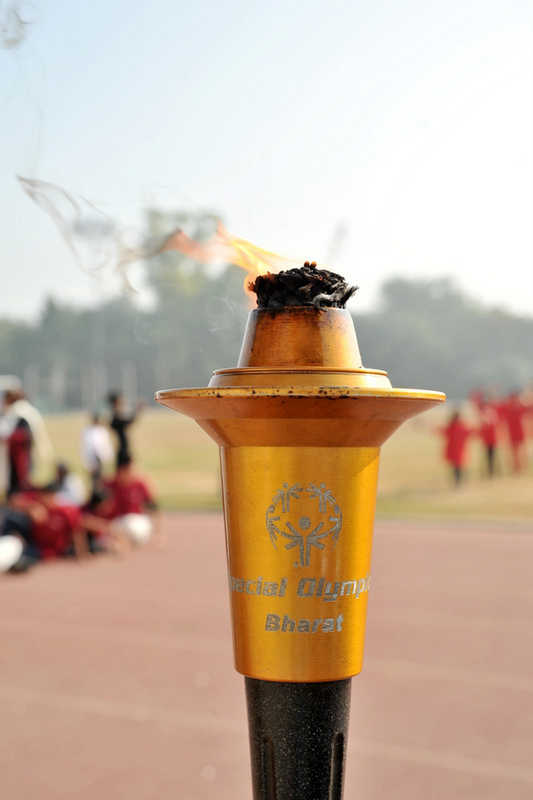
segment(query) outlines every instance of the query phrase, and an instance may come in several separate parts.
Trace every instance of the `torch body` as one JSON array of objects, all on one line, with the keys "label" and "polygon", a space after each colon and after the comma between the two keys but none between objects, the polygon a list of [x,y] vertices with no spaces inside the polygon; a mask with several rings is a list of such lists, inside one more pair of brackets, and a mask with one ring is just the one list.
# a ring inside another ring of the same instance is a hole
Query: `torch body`
[{"label": "torch body", "polygon": [[254,800],[341,800],[347,738],[351,678],[362,669],[380,447],[402,422],[446,399],[441,393],[393,388],[384,371],[363,369],[351,318],[347,310],[295,307],[251,311],[237,368],[216,371],[208,388],[158,392],[156,400],[194,418],[220,446],[229,589],[231,602],[235,667],[245,676],[249,718]]}]

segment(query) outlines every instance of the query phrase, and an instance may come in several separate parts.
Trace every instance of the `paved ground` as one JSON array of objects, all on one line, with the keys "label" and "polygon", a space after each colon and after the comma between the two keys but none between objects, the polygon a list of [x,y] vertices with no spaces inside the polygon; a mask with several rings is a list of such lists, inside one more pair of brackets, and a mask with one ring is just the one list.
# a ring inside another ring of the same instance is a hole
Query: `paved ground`
[{"label": "paved ground", "polygon": [[[26,576],[0,576],[0,795],[5,800],[251,800],[243,681],[232,668],[222,519],[214,515],[168,517],[168,548],[140,550],[120,560],[102,556],[86,563],[52,563]],[[514,526],[381,521],[376,529],[364,674],[354,679],[345,800],[529,800],[533,795],[533,653],[531,621],[533,617],[533,531]],[[204,564],[201,576],[197,566],[200,553]]]}]

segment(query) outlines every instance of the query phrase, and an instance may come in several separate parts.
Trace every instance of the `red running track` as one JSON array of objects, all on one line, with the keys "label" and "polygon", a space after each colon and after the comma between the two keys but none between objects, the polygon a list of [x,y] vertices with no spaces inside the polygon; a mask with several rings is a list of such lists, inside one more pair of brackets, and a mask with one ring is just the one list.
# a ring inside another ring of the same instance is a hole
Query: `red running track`
[{"label": "red running track", "polygon": [[[187,516],[167,516],[167,548],[139,550],[123,558],[98,557],[84,563],[51,563],[23,576],[0,575],[0,796],[9,800],[249,800],[251,793],[243,679],[233,671],[222,520],[219,515]],[[524,526],[496,523],[378,521],[376,528],[364,673],[354,679],[345,800],[530,800],[533,796],[533,579],[533,531]]]}]

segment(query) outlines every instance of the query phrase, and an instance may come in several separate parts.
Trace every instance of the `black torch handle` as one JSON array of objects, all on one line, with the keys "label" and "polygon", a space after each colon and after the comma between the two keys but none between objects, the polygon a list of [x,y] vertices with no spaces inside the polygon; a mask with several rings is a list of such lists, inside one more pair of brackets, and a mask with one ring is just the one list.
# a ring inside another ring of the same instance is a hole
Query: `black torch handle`
[{"label": "black torch handle", "polygon": [[351,692],[351,679],[314,683],[294,683],[259,680],[245,677],[252,767],[253,800],[342,800]]}]

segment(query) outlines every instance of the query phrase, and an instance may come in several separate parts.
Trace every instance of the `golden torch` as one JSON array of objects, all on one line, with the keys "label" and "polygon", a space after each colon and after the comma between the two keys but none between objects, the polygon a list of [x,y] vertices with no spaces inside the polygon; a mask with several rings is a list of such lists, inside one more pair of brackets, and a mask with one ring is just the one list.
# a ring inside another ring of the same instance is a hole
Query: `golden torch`
[{"label": "golden torch", "polygon": [[250,313],[237,368],[217,370],[207,388],[158,391],[157,401],[195,419],[220,446],[229,584],[232,616],[235,668],[246,678],[254,800],[342,800],[351,681],[362,669],[367,605],[371,579],[371,554],[380,447],[402,422],[445,400],[443,393],[393,388],[384,371],[363,368],[351,315],[344,307],[354,290],[339,276],[306,263],[304,267],[258,277],[252,287],[258,298],[258,308]]}]

